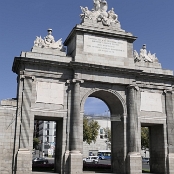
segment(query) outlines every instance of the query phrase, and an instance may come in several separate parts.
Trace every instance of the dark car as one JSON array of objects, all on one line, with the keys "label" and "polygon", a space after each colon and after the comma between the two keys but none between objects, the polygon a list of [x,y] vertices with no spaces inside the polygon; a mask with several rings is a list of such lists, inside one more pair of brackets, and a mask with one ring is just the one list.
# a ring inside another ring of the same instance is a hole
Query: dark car
[{"label": "dark car", "polygon": [[44,158],[40,157],[35,157],[37,158],[33,158],[32,163],[35,164],[48,164],[48,160]]}]

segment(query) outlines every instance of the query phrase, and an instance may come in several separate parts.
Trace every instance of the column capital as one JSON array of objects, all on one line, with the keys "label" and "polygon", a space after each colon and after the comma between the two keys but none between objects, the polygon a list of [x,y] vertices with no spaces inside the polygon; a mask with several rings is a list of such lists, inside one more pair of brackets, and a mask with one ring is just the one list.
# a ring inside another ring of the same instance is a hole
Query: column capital
[{"label": "column capital", "polygon": [[22,80],[26,78],[31,78],[33,82],[35,80],[35,76],[22,75],[20,75],[20,80]]},{"label": "column capital", "polygon": [[138,86],[136,85],[131,84],[126,87],[129,89],[133,88],[138,91],[140,90]]},{"label": "column capital", "polygon": [[80,79],[71,79],[66,81],[68,84],[73,83],[84,83],[84,80]]},{"label": "column capital", "polygon": [[169,93],[171,93],[172,95],[173,91],[172,90],[166,89],[162,91],[166,94]]}]

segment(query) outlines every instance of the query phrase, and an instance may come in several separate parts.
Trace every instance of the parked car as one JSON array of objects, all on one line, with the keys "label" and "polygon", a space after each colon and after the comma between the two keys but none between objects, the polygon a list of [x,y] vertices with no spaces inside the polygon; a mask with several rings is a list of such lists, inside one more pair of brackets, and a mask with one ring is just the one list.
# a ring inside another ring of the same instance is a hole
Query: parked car
[{"label": "parked car", "polygon": [[145,163],[149,164],[149,158],[143,157],[142,158],[142,162]]},{"label": "parked car", "polygon": [[35,164],[48,164],[48,160],[44,158],[40,157],[35,157],[37,158],[33,158],[32,163]]},{"label": "parked car", "polygon": [[97,164],[99,161],[99,157],[97,156],[90,156],[88,157],[83,159],[83,163],[93,163]]}]

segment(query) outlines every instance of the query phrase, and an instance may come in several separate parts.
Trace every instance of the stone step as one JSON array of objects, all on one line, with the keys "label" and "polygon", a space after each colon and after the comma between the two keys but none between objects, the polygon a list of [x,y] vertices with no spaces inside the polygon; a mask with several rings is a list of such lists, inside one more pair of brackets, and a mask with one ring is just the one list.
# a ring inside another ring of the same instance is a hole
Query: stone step
[{"label": "stone step", "polygon": [[[102,174],[115,174],[113,173],[100,173],[93,171],[87,172],[89,171],[84,171],[83,174],[95,174],[93,173]],[[32,174],[50,174],[50,172],[32,172]],[[156,174],[154,173],[147,173],[150,174]],[[59,173],[54,173],[56,174],[57,174]],[[53,173],[55,172],[51,172]]]},{"label": "stone step", "polygon": [[[102,174],[114,174],[112,173],[100,173],[93,171],[84,171],[83,174],[95,174],[93,173]],[[48,174],[53,173],[55,172],[32,172],[32,174]],[[54,173],[57,174],[59,173]]]},{"label": "stone step", "polygon": [[[53,173],[55,172],[32,172],[32,174],[48,174]],[[60,173],[56,173],[54,174],[58,174]]]}]

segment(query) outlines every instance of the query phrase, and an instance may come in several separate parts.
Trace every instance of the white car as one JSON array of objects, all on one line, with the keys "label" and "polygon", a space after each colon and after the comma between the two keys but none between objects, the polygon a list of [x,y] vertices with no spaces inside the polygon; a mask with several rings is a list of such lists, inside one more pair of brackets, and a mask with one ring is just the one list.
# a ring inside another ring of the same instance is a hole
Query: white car
[{"label": "white car", "polygon": [[144,163],[150,164],[149,163],[149,158],[144,158],[143,156],[142,161]]},{"label": "white car", "polygon": [[98,164],[99,160],[99,157],[97,156],[90,156],[88,157],[83,159],[83,163],[93,163]]}]

